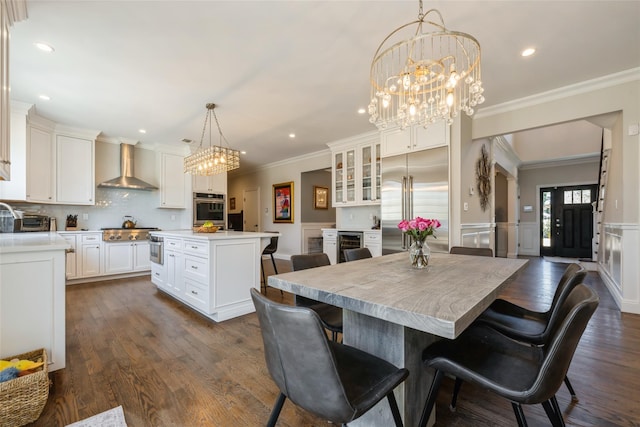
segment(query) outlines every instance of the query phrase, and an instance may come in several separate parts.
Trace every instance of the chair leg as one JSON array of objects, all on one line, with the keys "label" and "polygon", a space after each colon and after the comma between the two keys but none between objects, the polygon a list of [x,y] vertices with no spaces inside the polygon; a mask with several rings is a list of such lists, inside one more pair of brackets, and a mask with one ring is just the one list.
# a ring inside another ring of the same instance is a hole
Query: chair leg
[{"label": "chair leg", "polygon": [[442,380],[444,376],[444,372],[436,369],[433,380],[430,387],[428,395],[420,420],[419,427],[426,427],[427,423],[429,419],[436,401],[437,396]]},{"label": "chair leg", "polygon": [[452,395],[452,399],[449,408],[452,412],[456,412],[456,407],[457,397],[459,393],[461,386],[463,382],[461,379],[457,378],[455,380],[453,393]]},{"label": "chair leg", "polygon": [[521,404],[515,402],[511,402],[516,418],[519,427],[527,427],[528,425],[522,408]]},{"label": "chair leg", "polygon": [[393,391],[394,390],[390,391],[387,397],[396,427],[403,427],[403,424],[399,409]]},{"label": "chair leg", "polygon": [[542,403],[544,409],[553,427],[563,427],[565,426],[563,418],[561,414],[557,405],[557,399],[555,402],[555,406],[552,400],[556,398],[555,397],[551,399]]},{"label": "chair leg", "polygon": [[565,376],[564,381],[564,382],[570,393],[573,402],[578,402],[579,399],[578,398],[574,390],[570,381],[569,380],[568,376]]},{"label": "chair leg", "polygon": [[266,296],[267,285],[265,273],[263,265],[263,260],[261,255],[260,257],[260,267],[262,276],[261,291],[262,293],[262,289],[264,289],[264,293]]},{"label": "chair leg", "polygon": [[[275,274],[278,274],[277,267],[276,269],[276,264],[274,259],[273,254],[269,254],[271,258],[271,260]],[[280,290],[281,296],[283,296],[283,292],[284,291]],[[267,285],[265,281],[265,283],[265,291]]]},{"label": "chair leg", "polygon": [[565,424],[563,416],[558,404],[556,396],[554,395],[550,400],[551,403],[554,410],[558,417],[559,424],[557,424],[561,427],[565,427]]},{"label": "chair leg", "polygon": [[278,418],[284,403],[286,399],[286,396],[282,393],[280,393],[275,403],[273,408],[269,419],[267,423],[267,427],[275,427]]}]

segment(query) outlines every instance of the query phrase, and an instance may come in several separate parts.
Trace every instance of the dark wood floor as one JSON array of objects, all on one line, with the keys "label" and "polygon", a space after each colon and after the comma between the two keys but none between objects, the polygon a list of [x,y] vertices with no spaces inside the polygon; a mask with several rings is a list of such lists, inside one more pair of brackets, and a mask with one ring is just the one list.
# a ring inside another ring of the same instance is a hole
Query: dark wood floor
[{"label": "dark wood floor", "polygon": [[[67,368],[51,374],[53,385],[48,402],[41,417],[33,426],[63,426],[122,404],[128,426],[212,426],[219,427],[260,426],[265,424],[278,391],[266,371],[257,317],[253,314],[221,323],[215,323],[193,312],[160,292],[145,277],[71,286],[67,287]],[[640,315],[621,314],[596,273],[591,272],[585,281],[600,294],[601,302],[580,343],[568,374],[581,400],[573,404],[564,385],[557,394],[560,406],[568,426],[640,426]],[[463,387],[456,412],[452,414],[447,408],[452,382],[446,378],[437,403],[437,426],[514,426],[515,420],[509,403],[466,383]],[[538,311],[546,309],[565,264],[551,263],[532,257],[528,266],[503,296]],[[327,426],[327,422],[314,417],[286,402],[278,426]],[[549,423],[541,407],[526,406],[525,411],[530,426],[545,426]],[[268,294],[274,299],[290,302],[292,297],[270,287]],[[291,270],[288,261],[278,260],[279,272]]]}]

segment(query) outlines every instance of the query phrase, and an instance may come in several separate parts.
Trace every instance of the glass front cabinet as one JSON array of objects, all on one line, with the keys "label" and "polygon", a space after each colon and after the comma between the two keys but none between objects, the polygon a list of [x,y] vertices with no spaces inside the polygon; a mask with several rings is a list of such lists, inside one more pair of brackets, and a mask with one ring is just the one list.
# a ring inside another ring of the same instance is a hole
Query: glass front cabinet
[{"label": "glass front cabinet", "polygon": [[332,206],[337,207],[374,204],[380,204],[381,164],[381,155],[379,134],[375,132],[354,138],[327,144],[331,147],[333,162],[332,166],[333,188]]}]

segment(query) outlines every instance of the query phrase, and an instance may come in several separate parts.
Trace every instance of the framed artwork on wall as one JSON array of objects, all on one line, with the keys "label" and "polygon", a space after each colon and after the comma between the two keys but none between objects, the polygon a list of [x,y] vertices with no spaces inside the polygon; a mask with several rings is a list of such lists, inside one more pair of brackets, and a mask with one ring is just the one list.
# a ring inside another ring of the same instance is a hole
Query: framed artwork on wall
[{"label": "framed artwork on wall", "polygon": [[314,209],[328,209],[328,188],[326,187],[314,186]]},{"label": "framed artwork on wall", "polygon": [[235,197],[231,197],[230,200],[229,206],[230,210],[235,210],[236,208],[236,201]]},{"label": "framed artwork on wall", "polygon": [[294,223],[293,212],[293,204],[294,200],[293,198],[294,182],[285,182],[287,183],[273,184],[273,223]]}]

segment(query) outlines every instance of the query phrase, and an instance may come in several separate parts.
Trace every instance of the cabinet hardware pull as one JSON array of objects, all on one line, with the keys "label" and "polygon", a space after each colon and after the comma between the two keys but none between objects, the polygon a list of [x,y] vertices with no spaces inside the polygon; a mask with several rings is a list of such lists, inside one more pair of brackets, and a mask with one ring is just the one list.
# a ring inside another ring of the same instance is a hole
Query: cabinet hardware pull
[{"label": "cabinet hardware pull", "polygon": [[193,266],[192,264],[191,268],[195,270],[199,269],[198,268],[197,266]]},{"label": "cabinet hardware pull", "polygon": [[195,295],[198,295],[198,292],[192,290],[191,293]]}]

